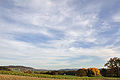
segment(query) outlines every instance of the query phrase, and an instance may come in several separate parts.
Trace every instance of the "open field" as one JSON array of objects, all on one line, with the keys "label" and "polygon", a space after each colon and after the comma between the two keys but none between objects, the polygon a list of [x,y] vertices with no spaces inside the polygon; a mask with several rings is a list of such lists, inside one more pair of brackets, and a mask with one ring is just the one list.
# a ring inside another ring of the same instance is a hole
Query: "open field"
[{"label": "open field", "polygon": [[[0,74],[0,80],[116,80],[116,79],[89,79],[91,78],[87,79],[58,79],[44,78],[39,78],[35,77],[23,76],[12,75],[8,75]],[[120,80],[118,78],[117,80]]]},{"label": "open field", "polygon": [[19,72],[7,71],[0,71],[0,80],[120,80],[120,78],[105,77],[80,77],[76,76],[62,75],[54,75],[40,74],[31,74]]},{"label": "open field", "polygon": [[[39,78],[35,77],[23,76],[12,75],[8,75],[0,74],[0,80],[60,80],[62,79],[57,79],[45,78]],[[64,80],[63,78],[62,80]]]}]

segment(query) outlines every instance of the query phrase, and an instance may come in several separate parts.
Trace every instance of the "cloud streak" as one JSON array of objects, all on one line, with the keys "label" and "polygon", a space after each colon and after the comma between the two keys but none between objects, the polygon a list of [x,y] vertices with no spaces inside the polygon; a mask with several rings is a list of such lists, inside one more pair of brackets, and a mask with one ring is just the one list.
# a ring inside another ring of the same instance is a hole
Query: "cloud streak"
[{"label": "cloud streak", "polygon": [[[98,67],[103,67],[104,61],[111,57],[117,56],[118,58],[120,55],[119,44],[120,40],[118,34],[119,36],[120,31],[119,22],[119,13],[120,11],[118,7],[118,0],[113,1],[111,0],[107,6],[108,2],[103,0],[99,1],[93,0],[90,2],[87,0],[80,0],[82,1],[74,0],[66,0],[62,1],[58,0],[23,0],[17,1],[19,0],[13,0],[10,2],[7,0],[3,1],[0,1],[1,2],[0,9],[2,12],[0,12],[0,56],[0,61],[1,65],[8,65],[10,64],[32,66],[38,68],[50,69],[69,68],[80,67],[86,64],[85,68],[86,67],[93,67],[97,65],[98,63],[102,64]],[[96,56],[97,57],[101,59],[97,61],[97,63],[94,61]],[[111,10],[111,13],[102,13],[107,11],[110,12]],[[93,63],[95,63],[95,65],[89,65]],[[6,3],[8,5],[3,5]],[[83,56],[83,58],[80,57]]]}]

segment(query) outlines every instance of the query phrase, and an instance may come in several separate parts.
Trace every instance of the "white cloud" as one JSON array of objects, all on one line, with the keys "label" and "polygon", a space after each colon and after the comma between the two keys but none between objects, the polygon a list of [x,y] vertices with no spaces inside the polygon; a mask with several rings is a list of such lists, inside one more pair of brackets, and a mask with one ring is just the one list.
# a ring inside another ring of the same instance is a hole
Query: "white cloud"
[{"label": "white cloud", "polygon": [[[115,49],[113,44],[112,49],[111,47],[101,46],[86,48],[81,48],[73,46],[74,42],[79,42],[78,44],[84,43],[103,44],[109,41],[105,38],[103,38],[99,37],[98,32],[96,24],[97,23],[99,22],[99,15],[98,17],[102,4],[102,3],[98,4],[94,4],[97,2],[92,2],[87,4],[87,5],[82,7],[78,10],[75,9],[76,7],[70,5],[71,1],[72,0],[63,0],[65,1],[53,0],[13,0],[16,7],[12,9],[3,8],[6,10],[2,12],[0,12],[1,13],[5,14],[4,16],[8,17],[8,18],[13,21],[10,22],[5,19],[1,18],[0,21],[0,53],[1,57],[11,58],[15,59],[14,58],[18,59],[17,61],[13,60],[8,61],[10,60],[0,59],[1,63],[8,64],[22,64],[22,62],[24,62],[23,64],[33,64],[38,68],[48,68],[49,65],[51,69],[53,65],[54,67],[61,68],[61,66],[68,67],[70,67],[72,63],[73,64],[88,62],[92,62],[93,59],[87,59],[89,60],[84,59],[76,60],[76,62],[68,63],[69,59],[65,58],[67,57],[71,57],[72,58],[77,57],[82,55],[87,56],[96,56],[104,59],[107,58],[114,56],[120,56],[119,52],[120,52],[117,48],[119,48],[119,46],[118,45]],[[18,37],[22,34],[23,35],[28,34],[28,36],[35,35],[42,35],[46,37],[52,38],[52,41],[51,39],[45,40],[45,43],[39,41],[35,44],[31,42],[16,40],[16,37]],[[105,21],[102,25],[102,30],[106,30],[110,29],[111,26],[106,22]],[[57,61],[58,59],[63,60],[65,61]],[[40,65],[45,65],[43,66],[38,66]],[[119,16],[118,19],[119,21]]]},{"label": "white cloud", "polygon": [[118,12],[112,16],[113,21],[116,22],[120,22],[120,12]]},{"label": "white cloud", "polygon": [[75,53],[77,54],[75,55],[84,55],[95,56],[105,59],[105,60],[111,57],[116,56],[120,56],[120,54],[117,52],[120,52],[113,48],[109,48],[108,46],[106,47],[100,47],[86,48],[73,48],[75,47],[70,48],[70,52],[71,51]]}]

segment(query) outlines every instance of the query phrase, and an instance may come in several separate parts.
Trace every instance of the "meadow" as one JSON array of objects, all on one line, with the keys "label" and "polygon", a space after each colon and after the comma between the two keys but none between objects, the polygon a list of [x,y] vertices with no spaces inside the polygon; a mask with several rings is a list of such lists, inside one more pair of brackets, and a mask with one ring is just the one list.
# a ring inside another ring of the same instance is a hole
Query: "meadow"
[{"label": "meadow", "polygon": [[105,77],[80,77],[76,76],[62,75],[54,75],[40,74],[31,74],[19,72],[9,71],[0,71],[0,80],[120,80],[120,78]]}]

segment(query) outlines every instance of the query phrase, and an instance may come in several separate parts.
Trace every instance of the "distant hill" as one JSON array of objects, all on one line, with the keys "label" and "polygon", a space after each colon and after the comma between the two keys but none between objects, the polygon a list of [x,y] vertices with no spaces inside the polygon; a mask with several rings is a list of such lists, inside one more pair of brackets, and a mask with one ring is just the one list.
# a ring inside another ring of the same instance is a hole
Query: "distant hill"
[{"label": "distant hill", "polygon": [[37,70],[31,67],[19,66],[0,66],[0,70],[5,70],[18,71],[28,71],[28,70],[30,71]]},{"label": "distant hill", "polygon": [[4,70],[17,71],[75,71],[79,69],[65,69],[53,70],[40,69],[36,69],[31,67],[21,66],[15,66],[11,65],[9,66],[0,66],[0,70]]},{"label": "distant hill", "polygon": [[77,71],[79,69],[60,69],[57,71]]}]

